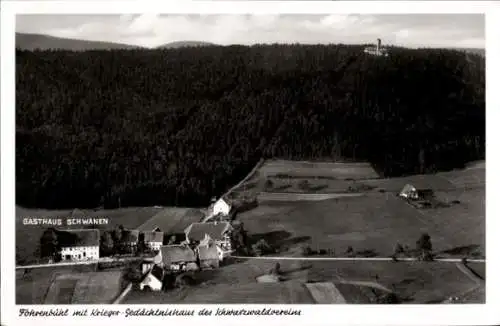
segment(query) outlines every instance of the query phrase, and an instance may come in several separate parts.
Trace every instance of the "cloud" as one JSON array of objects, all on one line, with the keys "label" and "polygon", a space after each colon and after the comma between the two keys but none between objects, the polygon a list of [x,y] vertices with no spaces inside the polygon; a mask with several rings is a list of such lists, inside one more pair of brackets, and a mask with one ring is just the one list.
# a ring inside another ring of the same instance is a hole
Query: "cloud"
[{"label": "cloud", "polygon": [[484,15],[434,15],[430,14],[374,15],[342,15],[338,14],[324,15],[178,15],[138,14],[136,15],[70,15],[62,16],[44,15],[18,16],[16,29],[20,32],[34,32],[63,37],[125,43],[151,47],[174,41],[190,40],[211,42],[221,44],[286,43],[370,43],[380,37],[384,43],[406,46],[434,46],[469,47],[484,46]]}]

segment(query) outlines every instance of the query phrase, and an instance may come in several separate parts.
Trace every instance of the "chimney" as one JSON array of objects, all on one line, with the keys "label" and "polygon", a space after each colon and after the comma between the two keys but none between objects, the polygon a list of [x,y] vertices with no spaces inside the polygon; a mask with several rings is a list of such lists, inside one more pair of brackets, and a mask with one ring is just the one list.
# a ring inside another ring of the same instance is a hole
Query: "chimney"
[{"label": "chimney", "polygon": [[379,37],[377,40],[377,53],[379,53],[381,48],[381,40]]}]

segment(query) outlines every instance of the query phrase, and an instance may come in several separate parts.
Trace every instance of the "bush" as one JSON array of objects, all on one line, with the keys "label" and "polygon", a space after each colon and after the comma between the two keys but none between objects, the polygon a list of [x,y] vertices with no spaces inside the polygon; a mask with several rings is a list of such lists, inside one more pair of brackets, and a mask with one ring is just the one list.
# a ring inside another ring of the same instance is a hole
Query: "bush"
[{"label": "bush", "polygon": [[298,185],[300,189],[305,190],[309,190],[309,188],[310,186],[308,181],[307,180],[303,180],[298,184],[300,185]]},{"label": "bush", "polygon": [[313,254],[313,250],[309,247],[311,246],[304,246],[304,248],[303,246],[301,250],[302,252],[302,256],[306,257],[311,255]]},{"label": "bush", "polygon": [[252,245],[252,249],[253,253],[257,256],[265,255],[273,252],[273,250],[271,246],[263,239],[260,239],[258,242]]},{"label": "bush", "polygon": [[377,298],[377,303],[382,304],[396,304],[401,303],[401,301],[399,297],[394,293],[391,292],[383,295]]}]

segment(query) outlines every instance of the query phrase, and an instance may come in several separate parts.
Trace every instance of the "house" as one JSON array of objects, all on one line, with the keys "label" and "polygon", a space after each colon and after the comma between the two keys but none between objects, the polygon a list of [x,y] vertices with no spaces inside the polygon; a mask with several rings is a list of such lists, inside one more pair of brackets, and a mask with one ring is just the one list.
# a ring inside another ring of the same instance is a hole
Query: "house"
[{"label": "house", "polygon": [[148,288],[154,291],[162,291],[164,273],[163,269],[157,265],[153,265],[152,267],[146,275],[139,285],[140,289],[141,290],[145,290],[143,289]]},{"label": "house", "polygon": [[212,243],[205,243],[201,244],[196,247],[195,252],[198,258],[200,269],[206,269],[217,268],[219,267],[219,263],[223,258],[223,252],[220,247],[215,244],[216,243],[210,242]]},{"label": "house", "polygon": [[158,254],[154,261],[160,261],[160,265],[166,270],[173,271],[181,271],[194,270],[198,269],[196,262],[196,257],[195,253],[189,246],[185,245],[168,245],[164,246],[161,246]]},{"label": "house", "polygon": [[143,234],[143,239],[145,246],[154,251],[158,251],[163,244],[164,234],[163,232],[153,231],[144,231]]},{"label": "house", "polygon": [[381,39],[377,39],[377,45],[375,46],[371,46],[367,47],[364,49],[364,53],[377,56],[388,56],[388,52],[387,49],[381,46]]},{"label": "house", "polygon": [[408,184],[406,184],[403,188],[399,194],[399,196],[404,198],[409,199],[415,200],[419,198],[418,192],[416,188],[412,185]]},{"label": "house", "polygon": [[218,199],[213,205],[212,211],[212,215],[222,214],[225,215],[229,215],[231,211],[232,207],[231,203],[226,199],[222,198]]},{"label": "house", "polygon": [[185,229],[186,238],[188,243],[193,244],[193,243],[198,244],[209,236],[217,246],[219,246],[224,252],[228,253],[232,250],[231,245],[231,234],[232,228],[230,222],[214,222],[212,223],[192,223],[189,227]]},{"label": "house", "polygon": [[121,242],[126,252],[134,253],[137,249],[137,247],[139,239],[139,231],[137,230],[123,230],[122,233],[122,237]]},{"label": "house", "polygon": [[61,261],[72,261],[95,260],[99,259],[100,233],[98,229],[76,229],[72,230],[58,231],[58,240],[60,248]]}]

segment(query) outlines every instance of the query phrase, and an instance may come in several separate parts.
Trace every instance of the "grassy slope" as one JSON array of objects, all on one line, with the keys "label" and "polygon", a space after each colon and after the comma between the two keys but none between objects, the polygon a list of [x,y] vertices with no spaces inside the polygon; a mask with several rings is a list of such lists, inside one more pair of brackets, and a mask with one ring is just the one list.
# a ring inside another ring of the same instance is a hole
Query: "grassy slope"
[{"label": "grassy slope", "polygon": [[[400,178],[347,181],[343,180],[307,179],[311,183],[329,183],[329,189],[323,192],[345,191],[347,183],[361,183],[371,185],[374,189],[366,191],[366,196],[355,198],[345,198],[313,202],[298,202],[290,200],[282,203],[262,203],[256,209],[243,213],[238,216],[244,223],[250,234],[288,233],[290,237],[309,237],[313,247],[336,249],[336,254],[343,253],[348,246],[352,246],[355,250],[372,249],[385,256],[392,254],[396,241],[413,247],[420,233],[427,232],[431,235],[435,251],[440,252],[458,247],[476,247],[484,253],[485,240],[485,193],[484,184],[485,178],[484,167],[476,164],[476,168],[439,173],[432,175],[418,175]],[[264,164],[255,177],[247,182],[253,187],[243,186],[235,191],[257,194],[264,190],[264,185],[269,167],[273,167],[273,174],[286,172],[292,176],[291,182],[297,183],[304,179],[293,179],[293,176],[303,174],[301,170],[320,164],[323,170],[319,170],[317,176],[326,176],[328,163],[317,163],[311,164],[300,162],[271,161]],[[419,210],[405,203],[395,196],[407,182],[419,188],[430,188],[435,190],[438,199],[445,202],[456,200],[461,202],[450,207],[427,210]],[[347,163],[345,168],[352,172],[352,164]],[[467,248],[457,251],[460,255],[466,253]],[[366,175],[364,168],[359,176]],[[297,192],[302,191],[296,187],[292,191]],[[386,193],[380,193],[379,189],[385,189]],[[283,170],[277,170],[278,165]]]}]

